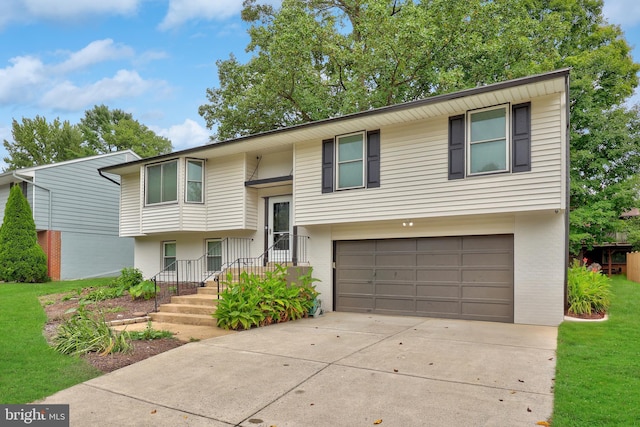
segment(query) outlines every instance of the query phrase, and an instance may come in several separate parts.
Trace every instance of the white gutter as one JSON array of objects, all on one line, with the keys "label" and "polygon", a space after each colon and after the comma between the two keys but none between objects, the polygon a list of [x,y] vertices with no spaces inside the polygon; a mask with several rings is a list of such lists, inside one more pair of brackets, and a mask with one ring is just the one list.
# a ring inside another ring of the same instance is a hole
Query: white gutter
[{"label": "white gutter", "polygon": [[[37,184],[36,183],[23,178],[17,175],[15,171],[13,171],[12,174],[13,177],[18,180],[30,184],[37,188],[39,188],[48,192],[48,230],[52,230],[52,193],[50,189],[44,187]],[[33,203],[35,208],[35,192],[34,195],[34,199]],[[33,214],[35,222],[35,209]]]}]

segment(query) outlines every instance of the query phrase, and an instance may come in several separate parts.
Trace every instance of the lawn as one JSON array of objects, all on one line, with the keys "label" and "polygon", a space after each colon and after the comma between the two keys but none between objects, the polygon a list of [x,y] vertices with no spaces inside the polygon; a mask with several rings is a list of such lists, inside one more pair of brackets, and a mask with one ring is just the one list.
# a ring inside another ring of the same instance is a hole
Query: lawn
[{"label": "lawn", "polygon": [[67,356],[55,352],[47,343],[43,334],[43,327],[46,321],[46,317],[37,297],[44,295],[72,291],[86,287],[106,285],[111,279],[91,279],[87,280],[55,282],[43,284],[0,284],[0,403],[5,404],[27,403],[50,395],[58,391],[102,374],[80,358]]},{"label": "lawn", "polygon": [[613,278],[612,288],[613,294],[608,321],[597,323],[564,322],[559,329],[553,427],[574,426],[629,426],[640,425],[640,284],[629,281],[623,276],[617,276]]}]

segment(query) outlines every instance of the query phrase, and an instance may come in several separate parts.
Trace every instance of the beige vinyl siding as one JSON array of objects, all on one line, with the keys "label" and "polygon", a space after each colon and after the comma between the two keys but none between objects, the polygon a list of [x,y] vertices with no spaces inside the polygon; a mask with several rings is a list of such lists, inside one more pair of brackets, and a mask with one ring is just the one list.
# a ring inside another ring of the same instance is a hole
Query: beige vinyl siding
[{"label": "beige vinyl siding", "polygon": [[141,235],[140,225],[141,215],[141,204],[143,200],[141,194],[141,182],[139,174],[122,175],[121,182],[121,192],[120,227],[120,237],[131,236]]},{"label": "beige vinyl siding", "polygon": [[207,222],[206,220],[207,214],[207,210],[204,204],[184,204],[181,209],[180,224],[180,229],[183,231],[205,231]]},{"label": "beige vinyl siding", "polygon": [[[253,230],[256,230],[258,226],[258,217],[259,201],[258,190],[254,188],[249,188],[245,187],[244,204],[245,202],[245,228]],[[264,159],[261,159],[259,164],[256,156],[247,155],[246,161],[245,178],[246,181],[258,179],[257,175]]]},{"label": "beige vinyl siding", "polygon": [[206,190],[207,210],[207,230],[223,230],[242,229],[246,228],[245,219],[245,213],[247,192],[244,183],[246,178],[245,153],[210,159],[207,163]]},{"label": "beige vinyl siding", "polygon": [[296,175],[295,224],[300,225],[353,222],[356,217],[358,221],[498,213],[558,209],[565,209],[563,185],[564,175],[562,164],[565,141],[562,122],[563,96],[558,94],[532,100],[532,172],[498,174],[470,177],[460,180],[448,180],[448,117],[465,111],[453,111],[449,114],[431,119],[421,120],[381,128],[381,188],[348,190],[325,194],[321,194],[321,141],[317,140],[296,144]]},{"label": "beige vinyl siding", "polygon": [[147,207],[143,208],[142,223],[142,232],[145,234],[150,233],[175,231],[180,230],[180,206],[177,204],[169,204],[171,205],[166,205]]}]

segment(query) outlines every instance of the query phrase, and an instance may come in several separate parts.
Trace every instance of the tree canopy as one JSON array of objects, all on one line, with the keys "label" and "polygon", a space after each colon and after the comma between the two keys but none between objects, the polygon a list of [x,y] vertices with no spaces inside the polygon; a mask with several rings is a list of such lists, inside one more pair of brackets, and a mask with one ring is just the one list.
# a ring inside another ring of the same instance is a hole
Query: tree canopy
[{"label": "tree canopy", "polygon": [[221,140],[412,100],[571,66],[571,247],[576,253],[583,244],[589,246],[606,240],[621,212],[634,206],[637,197],[636,176],[640,168],[639,112],[636,108],[625,108],[624,103],[638,84],[639,65],[632,60],[629,47],[619,27],[606,22],[602,14],[602,0],[471,0],[460,2],[445,0],[283,0],[280,8],[245,0],[242,17],[250,26],[248,51],[254,53],[247,63],[242,64],[233,56],[217,62],[219,86],[207,89],[208,102],[199,109],[209,128],[215,131],[214,139]]},{"label": "tree canopy", "polygon": [[166,138],[159,136],[133,118],[131,114],[118,109],[110,110],[105,104],[86,111],[79,124],[72,124],[68,121],[61,122],[58,118],[49,123],[45,117],[37,116],[33,119],[25,118],[20,122],[14,119],[12,123],[12,133],[13,141],[4,140],[3,144],[9,155],[3,159],[8,166],[8,170],[53,163],[77,158],[123,150],[131,149],[143,158],[170,152],[172,148],[171,142]]}]

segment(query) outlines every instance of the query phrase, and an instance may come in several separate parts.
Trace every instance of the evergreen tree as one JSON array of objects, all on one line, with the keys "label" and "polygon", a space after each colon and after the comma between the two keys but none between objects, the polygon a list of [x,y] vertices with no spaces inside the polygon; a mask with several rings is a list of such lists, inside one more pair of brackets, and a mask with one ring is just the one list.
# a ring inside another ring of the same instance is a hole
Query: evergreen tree
[{"label": "evergreen tree", "polygon": [[47,281],[47,258],[42,248],[38,245],[35,225],[30,207],[19,186],[12,186],[6,206],[3,222],[0,228],[0,280],[14,282],[28,282],[33,283]]}]

